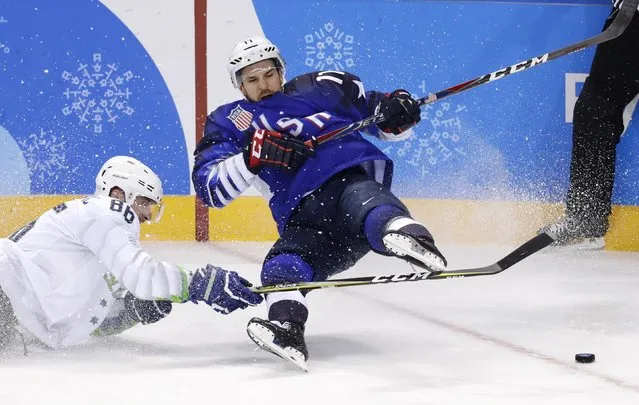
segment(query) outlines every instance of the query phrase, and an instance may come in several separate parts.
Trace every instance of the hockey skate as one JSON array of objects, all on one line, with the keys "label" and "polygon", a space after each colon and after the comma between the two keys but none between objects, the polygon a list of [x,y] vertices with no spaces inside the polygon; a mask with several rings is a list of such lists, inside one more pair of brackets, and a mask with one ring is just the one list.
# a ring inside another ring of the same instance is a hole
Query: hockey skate
[{"label": "hockey skate", "polygon": [[383,238],[384,245],[390,253],[409,262],[419,267],[432,272],[441,272],[445,270],[447,263],[444,257],[434,244],[432,238],[425,236],[414,236],[405,231],[406,227],[396,230],[391,230],[387,231]]},{"label": "hockey skate", "polygon": [[8,346],[14,340],[16,333],[15,327],[18,325],[17,320],[15,316],[8,297],[4,293],[0,288],[0,350]]},{"label": "hockey skate", "polygon": [[304,338],[304,327],[293,323],[287,322],[269,321],[254,317],[249,322],[247,326],[247,332],[249,336],[260,348],[276,355],[292,363],[303,370],[308,371],[306,364],[308,353]]},{"label": "hockey skate", "polygon": [[603,236],[599,236],[587,231],[584,227],[580,225],[578,221],[570,217],[563,217],[558,221],[541,228],[538,233],[546,233],[552,236],[555,240],[551,246],[556,247],[563,247],[575,250],[601,250],[605,248],[605,241]]}]

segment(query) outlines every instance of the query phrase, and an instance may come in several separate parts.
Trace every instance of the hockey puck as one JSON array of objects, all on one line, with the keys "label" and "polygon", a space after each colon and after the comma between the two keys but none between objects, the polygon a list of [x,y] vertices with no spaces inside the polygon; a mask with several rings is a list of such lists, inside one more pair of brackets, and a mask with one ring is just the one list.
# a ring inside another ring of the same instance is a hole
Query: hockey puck
[{"label": "hockey puck", "polygon": [[595,355],[591,353],[579,353],[575,355],[575,361],[579,363],[593,363],[595,360]]}]

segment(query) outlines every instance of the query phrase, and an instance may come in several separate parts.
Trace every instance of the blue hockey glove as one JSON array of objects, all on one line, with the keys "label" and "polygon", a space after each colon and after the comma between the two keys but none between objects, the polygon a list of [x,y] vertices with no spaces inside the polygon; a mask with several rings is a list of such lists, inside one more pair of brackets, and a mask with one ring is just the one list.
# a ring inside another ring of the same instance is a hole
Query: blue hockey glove
[{"label": "blue hockey glove", "polygon": [[418,123],[421,119],[420,112],[421,114],[419,103],[411,97],[410,93],[403,89],[399,89],[394,91],[381,100],[375,110],[375,114],[383,113],[386,120],[376,125],[385,133],[399,134],[407,130]]},{"label": "blue hockey glove", "polygon": [[308,157],[314,155],[314,149],[308,147],[302,140],[289,135],[276,132],[259,129],[247,134],[247,139],[243,148],[243,157],[249,171],[256,174],[264,167],[273,167],[288,171],[295,172],[302,166]]},{"label": "blue hockey glove", "polygon": [[257,305],[263,301],[262,296],[251,291],[249,288],[252,284],[248,281],[240,276],[234,271],[228,271],[210,264],[207,264],[205,268],[201,268],[196,271],[189,286],[189,300],[195,303],[202,301],[209,305],[216,311],[223,314],[227,314],[234,311],[239,308],[244,309],[250,306]]},{"label": "blue hockey glove", "polygon": [[125,310],[130,318],[145,325],[154,323],[166,317],[172,311],[172,304],[170,301],[156,300],[142,300],[127,292],[123,299]]}]

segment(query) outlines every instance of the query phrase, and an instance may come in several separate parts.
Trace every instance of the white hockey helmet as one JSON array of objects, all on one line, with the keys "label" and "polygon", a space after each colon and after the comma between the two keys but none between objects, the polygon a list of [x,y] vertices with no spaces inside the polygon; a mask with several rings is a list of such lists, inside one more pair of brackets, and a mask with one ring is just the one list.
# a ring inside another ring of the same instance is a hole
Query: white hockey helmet
[{"label": "white hockey helmet", "polygon": [[232,82],[235,87],[239,89],[241,82],[240,73],[241,69],[247,66],[264,60],[273,59],[276,68],[281,69],[282,77],[284,77],[285,66],[285,62],[280,53],[278,48],[271,42],[267,39],[259,36],[253,36],[236,44],[230,54],[227,69]]},{"label": "white hockey helmet", "polygon": [[106,161],[96,176],[96,195],[109,196],[112,189],[116,187],[122,190],[125,195],[125,200],[127,204],[132,205],[138,196],[145,197],[157,203],[152,208],[150,222],[159,222],[164,210],[162,182],[158,176],[147,166],[138,160],[128,156],[115,156]]}]

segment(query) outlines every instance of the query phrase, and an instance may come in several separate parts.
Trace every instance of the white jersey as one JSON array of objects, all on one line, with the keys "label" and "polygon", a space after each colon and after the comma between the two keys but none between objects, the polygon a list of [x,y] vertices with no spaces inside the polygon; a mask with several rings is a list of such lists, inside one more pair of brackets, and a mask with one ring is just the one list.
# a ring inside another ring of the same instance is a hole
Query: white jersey
[{"label": "white jersey", "polygon": [[169,263],[155,260],[141,249],[139,241],[140,224],[137,215],[125,202],[107,197],[89,197],[63,203],[47,212],[6,239],[0,239],[0,287],[9,298],[20,324],[49,346],[56,348],[81,343],[97,328],[109,314],[115,300],[113,293],[117,287],[122,287],[142,300],[165,299],[184,302],[188,296],[189,275],[183,270]]}]

